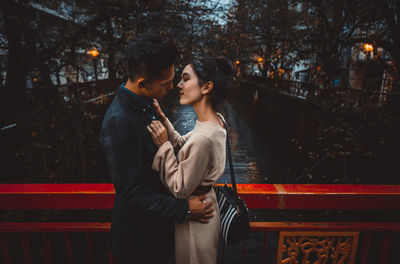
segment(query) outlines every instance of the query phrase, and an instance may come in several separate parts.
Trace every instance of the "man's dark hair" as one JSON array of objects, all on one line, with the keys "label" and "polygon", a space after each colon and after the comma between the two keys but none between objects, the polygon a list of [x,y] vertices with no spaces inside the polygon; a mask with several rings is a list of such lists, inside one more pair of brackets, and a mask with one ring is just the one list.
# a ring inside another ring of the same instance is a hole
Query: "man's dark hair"
[{"label": "man's dark hair", "polygon": [[178,52],[176,47],[174,44],[158,34],[148,33],[135,38],[128,46],[127,53],[128,76],[131,81],[135,80],[138,76],[142,76],[148,79],[152,80],[160,77],[163,70],[174,64],[175,61],[178,56]]}]

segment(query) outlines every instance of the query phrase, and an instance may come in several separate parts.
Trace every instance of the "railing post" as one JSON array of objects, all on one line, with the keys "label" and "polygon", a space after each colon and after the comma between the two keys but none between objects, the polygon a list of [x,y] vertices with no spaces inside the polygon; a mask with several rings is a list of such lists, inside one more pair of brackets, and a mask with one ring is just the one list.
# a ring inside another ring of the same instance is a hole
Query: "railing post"
[{"label": "railing post", "polygon": [[43,232],[44,251],[45,257],[45,263],[48,264],[52,264],[51,247],[50,240],[49,236],[47,232]]},{"label": "railing post", "polygon": [[9,251],[8,242],[4,234],[0,232],[0,243],[2,258],[2,263],[9,264],[11,263],[10,254],[9,256]]},{"label": "railing post", "polygon": [[113,264],[113,257],[112,252],[109,252],[109,263],[112,264]]},{"label": "railing post", "polygon": [[267,262],[267,238],[268,232],[264,232],[264,238],[263,253],[263,263],[266,264]]},{"label": "railing post", "polygon": [[381,249],[380,258],[380,264],[388,264],[388,259],[390,244],[392,233],[393,232],[384,232],[384,237]]},{"label": "railing post", "polygon": [[91,236],[89,232],[86,232],[87,243],[88,253],[88,262],[89,264],[93,264],[94,263],[93,258],[92,244],[92,240]]},{"label": "railing post", "polygon": [[24,232],[20,232],[20,237],[23,250],[24,254],[24,258],[25,264],[31,264],[31,259],[30,244],[29,240],[27,238],[25,233]]},{"label": "railing post", "polygon": [[361,253],[362,254],[361,259],[361,264],[367,264],[368,260],[368,256],[370,244],[372,234],[371,232],[367,232],[366,234],[365,232],[363,239],[363,243]]},{"label": "railing post", "polygon": [[71,239],[71,234],[69,232],[65,232],[64,234],[65,240],[66,256],[67,260],[67,264],[72,264],[73,262],[72,256]]}]

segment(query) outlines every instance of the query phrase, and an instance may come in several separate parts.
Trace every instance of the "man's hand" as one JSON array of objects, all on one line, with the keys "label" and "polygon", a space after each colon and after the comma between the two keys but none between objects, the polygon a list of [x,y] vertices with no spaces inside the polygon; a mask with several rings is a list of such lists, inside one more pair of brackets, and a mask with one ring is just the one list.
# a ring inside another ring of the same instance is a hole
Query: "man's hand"
[{"label": "man's hand", "polygon": [[196,221],[204,223],[208,223],[209,221],[213,216],[212,212],[215,210],[211,207],[213,203],[211,202],[206,202],[204,201],[207,197],[204,195],[201,196],[197,196],[193,198],[188,200],[189,205],[189,209],[191,212],[190,217],[189,215],[189,220]]}]

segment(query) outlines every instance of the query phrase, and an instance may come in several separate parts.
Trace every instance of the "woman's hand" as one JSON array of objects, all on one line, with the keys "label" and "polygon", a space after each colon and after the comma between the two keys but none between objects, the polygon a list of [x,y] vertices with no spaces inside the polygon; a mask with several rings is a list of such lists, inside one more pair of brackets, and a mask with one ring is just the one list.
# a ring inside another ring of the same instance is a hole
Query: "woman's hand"
[{"label": "woman's hand", "polygon": [[157,114],[159,117],[162,123],[163,122],[166,120],[166,117],[161,108],[159,104],[157,99],[153,99],[153,105],[155,109]]},{"label": "woman's hand", "polygon": [[147,130],[149,131],[154,142],[157,146],[158,148],[166,142],[168,141],[168,137],[167,132],[165,128],[160,121],[155,120],[150,123],[150,125],[146,126]]}]

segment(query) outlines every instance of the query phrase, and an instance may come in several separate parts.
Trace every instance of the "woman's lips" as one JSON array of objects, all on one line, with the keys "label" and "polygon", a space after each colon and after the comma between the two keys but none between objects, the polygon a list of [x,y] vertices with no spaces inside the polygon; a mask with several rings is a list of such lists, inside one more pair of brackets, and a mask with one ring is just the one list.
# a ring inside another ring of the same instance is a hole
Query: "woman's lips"
[{"label": "woman's lips", "polygon": [[182,97],[184,95],[181,93],[179,93],[179,96]]}]

